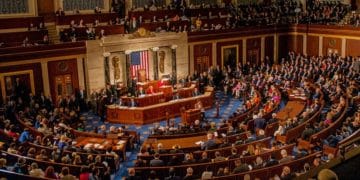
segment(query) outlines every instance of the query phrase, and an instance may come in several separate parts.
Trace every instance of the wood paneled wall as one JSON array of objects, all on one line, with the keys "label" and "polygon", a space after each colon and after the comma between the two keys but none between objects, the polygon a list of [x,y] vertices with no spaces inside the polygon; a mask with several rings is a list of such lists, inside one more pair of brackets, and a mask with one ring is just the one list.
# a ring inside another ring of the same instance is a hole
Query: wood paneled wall
[{"label": "wood paneled wall", "polygon": [[[249,61],[250,61],[250,63],[259,65],[261,62],[261,38],[251,38],[246,40],[246,53],[247,51],[246,58],[247,56],[246,60]],[[256,54],[258,55],[255,55]]]},{"label": "wood paneled wall", "polygon": [[38,93],[43,92],[43,80],[42,75],[41,64],[39,63],[34,63],[32,64],[15,65],[13,66],[0,67],[0,73],[8,73],[20,71],[32,70],[34,77],[34,83],[35,93]]},{"label": "wood paneled wall", "polygon": [[222,52],[222,47],[227,46],[237,46],[238,48],[238,62],[242,63],[243,61],[243,55],[242,48],[243,48],[242,44],[242,40],[238,40],[234,41],[220,42],[219,41],[216,45],[217,65],[220,65],[221,67],[222,61],[222,56],[221,58]]},{"label": "wood paneled wall", "polygon": [[199,72],[199,71],[203,71],[203,70],[207,65],[208,67],[212,66],[212,51],[213,53],[212,47],[212,43],[206,43],[202,44],[194,45],[194,69]]},{"label": "wood paneled wall", "polygon": [[307,38],[307,50],[306,48],[307,52],[306,51],[307,55],[312,56],[318,56],[319,54],[319,38],[318,36],[314,36],[308,35]]},{"label": "wood paneled wall", "polygon": [[286,57],[289,51],[299,52],[302,53],[303,51],[303,36],[301,35],[295,35],[288,34],[284,35],[280,35],[279,38],[279,48],[278,50],[280,59],[282,57]]},{"label": "wood paneled wall", "polygon": [[40,16],[44,16],[45,22],[50,22],[55,20],[55,13],[54,0],[37,0],[37,4],[38,14]]},{"label": "wood paneled wall", "polygon": [[351,39],[347,39],[346,42],[346,51],[345,49],[346,56],[360,56],[360,40]]},{"label": "wood paneled wall", "polygon": [[264,57],[266,58],[266,56],[269,57],[270,63],[273,64],[274,62],[274,36],[268,36],[266,37],[265,38],[265,53]]},{"label": "wood paneled wall", "polygon": [[324,37],[323,40],[323,46],[322,51],[323,55],[328,55],[329,50],[331,50],[333,54],[334,53],[337,51],[337,54],[341,54],[341,52],[342,42],[340,38],[328,37]]},{"label": "wood paneled wall", "polygon": [[48,69],[49,81],[50,89],[53,100],[53,102],[56,102],[55,95],[55,77],[59,75],[67,75],[67,74],[71,75],[72,79],[72,83],[74,91],[75,90],[79,90],[79,81],[77,65],[77,60],[75,59],[69,59],[71,60],[52,61],[48,62]]}]

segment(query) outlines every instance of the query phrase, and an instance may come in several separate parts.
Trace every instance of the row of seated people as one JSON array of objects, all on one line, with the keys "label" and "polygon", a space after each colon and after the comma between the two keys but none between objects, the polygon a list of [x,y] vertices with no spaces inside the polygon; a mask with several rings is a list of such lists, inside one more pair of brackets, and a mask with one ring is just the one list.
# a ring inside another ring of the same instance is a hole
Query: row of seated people
[{"label": "row of seated people", "polygon": [[0,37],[1,41],[0,44],[0,48],[9,47],[14,47],[19,46],[26,47],[42,45],[46,45],[50,43],[47,30],[43,30],[39,31],[36,30],[32,31],[13,32],[1,33],[0,32]]},{"label": "row of seated people", "polygon": [[[74,141],[75,135],[72,128],[83,131],[85,126],[82,124],[85,119],[79,117],[80,111],[80,101],[79,96],[74,96],[64,101],[58,103],[59,108],[54,108],[55,106],[50,99],[42,95],[36,96],[14,92],[14,96],[9,101],[7,105],[5,117],[9,119],[2,127],[9,138],[9,142],[3,146],[5,151],[8,146],[6,159],[8,160],[8,164],[15,164],[18,158],[22,163],[26,158],[25,168],[33,162],[43,169],[50,165],[59,173],[62,167],[68,167],[72,175],[78,175],[83,167],[86,167],[85,171],[102,172],[99,174],[95,173],[94,176],[102,176],[106,178],[117,169],[117,163],[121,158],[120,154],[112,149],[105,149],[105,151],[100,151],[97,149],[76,146]],[[41,135],[47,137],[49,138],[41,138]],[[90,169],[87,168],[88,165],[91,165]],[[19,127],[26,127],[24,130]],[[95,168],[92,164],[96,163]],[[25,121],[20,124],[19,121]],[[39,135],[34,138],[35,134]],[[32,134],[35,130],[37,132]],[[98,170],[100,168],[105,170]]]},{"label": "row of seated people", "polygon": [[338,146],[341,141],[349,137],[353,134],[358,134],[360,123],[360,110],[358,106],[356,111],[353,117],[347,117],[345,121],[342,123],[341,127],[337,129],[335,133],[329,136],[325,139],[324,138],[323,144],[335,148]]},{"label": "row of seated people", "polygon": [[[233,143],[233,147],[235,145],[239,145],[239,141],[241,145],[242,143],[243,142],[250,142],[251,140],[251,136],[249,139],[249,137],[245,140],[247,141],[242,141],[239,137],[238,139],[237,137],[236,142],[231,142],[230,140],[230,143]],[[168,151],[164,151],[161,147],[163,145],[159,144],[158,147],[158,148],[156,152],[162,153],[166,152],[165,153]],[[237,149],[235,148],[234,147],[231,151],[233,156],[233,154],[237,154]],[[221,147],[225,147],[227,146],[229,142],[225,142],[225,143],[221,145]],[[264,134],[264,131],[262,130],[259,131],[260,136],[261,136]],[[215,153],[215,157],[221,152],[216,151]],[[272,120],[269,120],[268,124],[269,123],[273,123],[271,122],[270,121],[274,121],[274,119],[273,118]],[[259,147],[260,146],[256,145],[256,149],[259,149]],[[144,156],[140,157],[143,158],[147,158]],[[163,158],[167,156],[162,156],[162,158]],[[263,123],[262,124],[260,123],[262,127]],[[213,155],[211,152],[210,155]],[[171,151],[169,152],[173,152],[175,151]],[[256,121],[259,119],[254,120]],[[252,146],[247,146],[249,147],[253,146],[251,145]],[[257,137],[258,139],[259,137],[259,136]],[[225,153],[227,152],[225,151],[224,151]],[[195,153],[198,154],[200,153]],[[179,154],[182,155],[184,154]],[[260,114],[259,116],[261,116]],[[252,149],[251,147],[250,149]],[[179,155],[178,153],[177,155]],[[173,160],[172,158],[171,160]]]},{"label": "row of seated people", "polygon": [[[250,142],[257,139],[262,139],[260,138],[264,136],[264,131],[262,130],[259,131],[259,133],[258,137],[251,137],[251,134],[246,133],[244,134],[248,136],[245,136],[241,137],[236,134],[236,132],[244,132],[244,130],[242,129],[244,126],[245,125],[240,125],[239,128],[239,130],[234,129],[230,123],[228,128],[227,135],[231,135],[227,137],[227,141],[223,144],[222,143],[221,147],[225,147],[231,145],[232,142],[235,145],[239,145],[245,142]],[[232,136],[237,138],[233,138],[233,140],[229,140],[231,137]],[[215,124],[213,124],[212,129],[216,130],[214,127]],[[219,131],[218,129],[218,133],[220,133]],[[261,110],[260,113],[262,112]],[[227,126],[226,124],[225,126]],[[234,135],[236,136],[233,136]],[[239,137],[241,138],[238,138]]]},{"label": "row of seated people", "polygon": [[37,17],[30,17],[12,18],[6,18],[2,19],[2,23],[0,25],[0,29],[19,29],[17,28],[32,30],[39,30],[45,28],[44,25],[44,17],[40,16],[35,16]]},{"label": "row of seated people", "polygon": [[37,17],[15,18],[10,18],[1,20],[4,22],[0,25],[0,29],[18,29],[17,31],[13,32],[8,32],[0,33],[0,47],[26,46],[28,46],[31,44],[45,44],[49,43],[44,41],[44,38],[47,34],[47,30],[44,24],[44,18],[39,16]]},{"label": "row of seated people", "polygon": [[[241,26],[272,24],[284,24],[304,22],[309,21],[306,14],[301,12],[301,5],[291,1],[292,2],[279,3],[280,7],[276,8],[272,5],[257,5],[233,7],[231,6],[227,9],[222,8],[200,9],[186,9],[181,12],[177,10],[162,10],[156,11],[152,14],[147,11],[141,12],[136,11],[134,12],[130,11],[128,16],[122,19],[115,17],[104,22],[108,23],[108,29],[116,28],[117,27],[112,25],[124,25],[124,31],[115,31],[115,33],[130,33],[140,27],[144,27],[149,30],[159,32],[163,31],[184,32],[205,31],[237,28]],[[324,22],[321,20],[324,19],[328,22],[335,18],[337,23],[346,13],[346,8],[340,4],[336,4],[339,6],[333,9],[329,7],[327,3],[313,3],[317,5],[311,10],[311,22],[318,23]],[[70,28],[78,27],[83,28],[81,36],[78,40],[93,39],[94,36],[91,30],[91,27],[88,28],[86,37],[84,28],[89,22],[85,23],[83,19],[78,19],[69,21]],[[319,17],[317,9],[323,10],[326,15],[326,18]],[[95,19],[93,24],[94,28],[100,25],[100,20]],[[106,34],[110,35],[111,33],[104,32],[104,34],[98,36],[101,37]],[[327,12],[331,10],[335,12]]]},{"label": "row of seated people", "polygon": [[74,25],[76,24],[71,22],[79,22],[81,21],[84,26],[87,24],[93,23],[96,19],[99,23],[106,23],[110,21],[110,20],[114,20],[117,16],[118,17],[120,16],[116,13],[96,13],[92,14],[78,14],[61,16],[57,16],[56,19],[56,24],[60,26],[68,25],[72,24]]},{"label": "row of seated people", "polygon": [[[260,103],[258,95],[254,93],[246,105],[240,107],[235,111],[239,114],[233,114],[232,119],[231,118],[227,120],[222,120],[218,125],[214,122],[209,122],[205,116],[201,122],[199,119],[190,124],[179,124],[176,126],[174,120],[170,120],[170,123],[166,127],[158,126],[160,125],[155,125],[151,132],[151,137],[159,137],[165,135],[181,135],[191,133],[197,134],[198,133],[204,133],[207,131],[216,131],[220,134],[224,133],[230,136],[234,132],[242,132],[243,126],[245,124],[238,124],[235,128],[231,125],[239,123],[235,118],[235,117],[242,114],[252,112],[253,108],[259,105]],[[230,124],[229,127],[226,125]]]},{"label": "row of seated people", "polygon": [[322,24],[336,24],[340,22],[346,15],[349,11],[350,9],[350,5],[342,4],[341,1],[319,1],[313,0],[307,3],[307,16],[310,18],[307,20],[309,23]]},{"label": "row of seated people", "polygon": [[[315,81],[318,79],[314,78]],[[343,100],[342,101],[343,103]]]},{"label": "row of seated people", "polygon": [[[250,94],[249,100],[236,110],[228,120],[220,122],[217,128],[215,123],[210,123],[206,121],[202,122],[198,120],[191,124],[187,126],[183,126],[175,127],[174,124],[171,124],[167,127],[163,127],[159,126],[154,128],[152,132],[152,137],[159,137],[163,138],[165,136],[157,136],[160,134],[165,135],[182,134],[187,133],[191,133],[195,134],[204,132],[204,130],[216,130],[218,134],[224,134],[226,136],[232,135],[233,137],[237,133],[244,132],[244,127],[246,127],[246,121],[244,122],[244,118],[238,118],[240,117],[244,117],[248,114],[252,113],[255,107],[257,107],[260,103],[260,99],[257,93],[254,88],[246,90],[250,93],[243,94],[243,98],[244,97],[248,96],[244,94]],[[270,115],[277,107],[280,101],[275,92],[276,92],[273,85],[270,90],[263,94],[267,94],[265,97],[269,99],[269,103],[264,103],[264,109],[260,109],[259,116],[265,116],[270,117]],[[168,137],[174,137],[173,135]]]}]

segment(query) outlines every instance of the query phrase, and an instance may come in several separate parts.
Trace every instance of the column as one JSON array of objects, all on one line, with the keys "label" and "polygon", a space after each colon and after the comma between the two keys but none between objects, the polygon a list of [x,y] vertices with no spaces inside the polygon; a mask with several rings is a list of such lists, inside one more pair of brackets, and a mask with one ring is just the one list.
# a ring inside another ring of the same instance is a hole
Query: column
[{"label": "column", "polygon": [[153,47],[152,49],[153,53],[152,51],[153,55],[153,66],[154,80],[158,80],[159,78],[158,62],[158,53],[159,47]]},{"label": "column", "polygon": [[83,57],[79,57],[81,58],[77,58],[77,63],[78,75],[79,79],[78,77],[79,83],[79,89],[85,90],[85,77],[83,65]]},{"label": "column", "polygon": [[189,71],[189,75],[192,75],[194,72],[194,61],[195,63],[194,56],[194,46],[193,44],[189,44],[189,63],[188,61],[189,67],[188,65]]},{"label": "column", "polygon": [[342,38],[341,54],[341,57],[345,58],[346,54],[346,39],[344,38]]},{"label": "column", "polygon": [[104,54],[103,52],[104,60],[104,70],[105,82],[106,86],[108,84],[110,84],[110,73],[109,58],[110,54],[109,52],[105,52]]},{"label": "column", "polygon": [[176,48],[179,46],[175,45],[173,45],[171,46],[172,62],[172,74],[174,79],[173,79],[176,84],[177,81],[177,70],[176,65],[177,67],[176,52]]},{"label": "column", "polygon": [[127,83],[126,84],[129,90],[130,86],[131,88],[132,86],[131,82],[132,83],[130,68],[130,61],[131,61],[130,57],[131,51],[125,51],[126,59],[126,77],[127,81],[126,81]]},{"label": "column", "polygon": [[274,39],[274,58],[273,56],[274,59],[273,60],[274,64],[278,64],[278,51],[279,53],[278,49],[279,43],[278,42],[278,38],[279,38],[278,34],[275,34]]},{"label": "column", "polygon": [[212,66],[215,67],[216,67],[217,63],[217,52],[216,47],[217,49],[216,44],[216,42],[213,42],[212,45]]},{"label": "column", "polygon": [[307,34],[303,34],[303,54],[307,54]]},{"label": "column", "polygon": [[323,36],[319,36],[319,56],[323,56]]},{"label": "column", "polygon": [[49,96],[50,94],[50,85],[48,71],[48,67],[47,62],[41,62],[42,77],[43,81],[43,91],[45,92],[43,92],[45,96]]},{"label": "column", "polygon": [[243,56],[242,54],[243,58],[242,56],[243,60],[242,64],[244,64],[242,65],[246,64],[247,60],[246,57],[247,59],[247,54],[246,50],[247,48],[246,43],[247,39],[245,37],[242,41],[242,52]]},{"label": "column", "polygon": [[265,58],[265,36],[262,36],[261,39],[261,46],[260,50],[261,48],[261,53],[260,58],[261,62],[264,62]]}]

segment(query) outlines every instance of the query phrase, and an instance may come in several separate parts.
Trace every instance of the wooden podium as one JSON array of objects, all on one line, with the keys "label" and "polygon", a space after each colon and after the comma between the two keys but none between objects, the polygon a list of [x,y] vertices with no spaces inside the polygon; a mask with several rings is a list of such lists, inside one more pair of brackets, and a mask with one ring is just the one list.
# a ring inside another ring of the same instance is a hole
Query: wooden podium
[{"label": "wooden podium", "polygon": [[188,109],[190,110],[186,110],[182,112],[181,113],[182,123],[185,124],[189,125],[193,123],[196,120],[200,120],[201,118],[201,110],[199,109]]}]

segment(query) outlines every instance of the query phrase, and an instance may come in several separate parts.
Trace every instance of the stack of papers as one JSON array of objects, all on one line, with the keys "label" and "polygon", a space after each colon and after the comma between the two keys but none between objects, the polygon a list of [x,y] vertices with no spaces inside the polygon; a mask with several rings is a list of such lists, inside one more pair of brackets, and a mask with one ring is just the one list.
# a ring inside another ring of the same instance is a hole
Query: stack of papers
[{"label": "stack of papers", "polygon": [[123,144],[127,142],[125,140],[121,140],[116,144]]},{"label": "stack of papers", "polygon": [[205,143],[203,141],[199,141],[194,143],[197,145],[201,145]]}]

